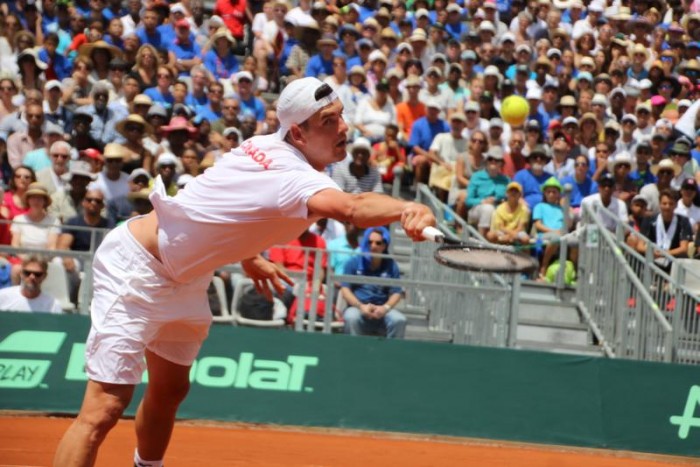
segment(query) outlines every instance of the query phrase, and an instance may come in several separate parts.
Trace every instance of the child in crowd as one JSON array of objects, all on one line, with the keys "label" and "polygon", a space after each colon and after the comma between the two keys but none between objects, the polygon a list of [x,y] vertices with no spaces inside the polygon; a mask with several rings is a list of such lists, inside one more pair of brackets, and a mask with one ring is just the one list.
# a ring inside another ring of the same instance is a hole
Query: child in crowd
[{"label": "child in crowd", "polygon": [[558,249],[555,242],[565,233],[564,212],[560,204],[562,187],[558,180],[554,177],[550,177],[542,186],[542,190],[544,198],[544,202],[538,203],[535,207],[533,214],[534,227],[538,235],[547,243],[541,264],[540,273],[543,277],[550,261]]},{"label": "child in crowd", "polygon": [[526,231],[529,221],[529,212],[526,205],[522,201],[522,186],[516,182],[510,182],[506,189],[506,200],[497,207],[492,218],[491,228],[485,237],[491,242],[503,244],[524,244],[529,242],[529,237]]}]

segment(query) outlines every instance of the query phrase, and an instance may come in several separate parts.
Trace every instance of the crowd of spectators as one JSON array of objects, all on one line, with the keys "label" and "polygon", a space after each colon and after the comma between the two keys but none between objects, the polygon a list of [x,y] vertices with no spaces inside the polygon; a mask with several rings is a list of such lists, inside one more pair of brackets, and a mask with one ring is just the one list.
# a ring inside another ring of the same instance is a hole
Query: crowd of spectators
[{"label": "crowd of spectators", "polygon": [[[208,5],[199,0],[13,0],[0,4],[0,180],[4,189],[0,211],[0,243],[45,249],[85,249],[79,227],[110,227],[151,209],[147,198],[156,176],[162,176],[170,196],[250,136],[276,133],[275,95],[292,79],[313,75],[327,82],[340,96],[349,130],[348,159],[331,167],[330,174],[346,192],[379,191],[399,173],[408,189],[424,183],[491,242],[525,244],[559,237],[574,228],[582,205],[604,205],[616,215],[606,226],[623,220],[675,256],[687,255],[700,221],[700,133],[689,111],[700,95],[700,7],[697,2],[574,0],[369,0],[285,1],[218,0]],[[499,113],[504,98],[519,94],[530,103],[525,124],[511,127]],[[20,280],[22,258],[12,258],[14,283]],[[79,261],[62,260],[68,273],[80,273]],[[648,246],[633,236],[626,241],[642,252]],[[555,252],[545,250],[543,270]]]}]

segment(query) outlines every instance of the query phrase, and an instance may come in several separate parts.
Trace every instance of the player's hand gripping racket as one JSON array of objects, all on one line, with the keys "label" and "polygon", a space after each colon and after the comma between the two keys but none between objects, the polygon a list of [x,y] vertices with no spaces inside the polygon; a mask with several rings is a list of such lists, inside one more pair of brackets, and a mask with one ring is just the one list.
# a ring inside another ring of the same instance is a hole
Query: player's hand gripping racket
[{"label": "player's hand gripping racket", "polygon": [[483,243],[475,241],[465,242],[456,241],[446,237],[441,231],[434,227],[427,227],[422,232],[425,239],[441,244],[434,253],[434,258],[438,263],[454,269],[477,272],[508,273],[514,274],[521,273],[529,274],[537,270],[539,265],[536,259],[519,253],[510,248]]}]

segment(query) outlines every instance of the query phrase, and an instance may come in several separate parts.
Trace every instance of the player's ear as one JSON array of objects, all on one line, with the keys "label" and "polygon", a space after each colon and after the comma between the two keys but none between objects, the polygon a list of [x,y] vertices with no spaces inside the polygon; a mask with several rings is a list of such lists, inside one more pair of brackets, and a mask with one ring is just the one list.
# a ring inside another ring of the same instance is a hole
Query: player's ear
[{"label": "player's ear", "polygon": [[305,138],[302,130],[299,125],[293,124],[288,131],[292,142],[295,144],[301,144],[305,143]]}]

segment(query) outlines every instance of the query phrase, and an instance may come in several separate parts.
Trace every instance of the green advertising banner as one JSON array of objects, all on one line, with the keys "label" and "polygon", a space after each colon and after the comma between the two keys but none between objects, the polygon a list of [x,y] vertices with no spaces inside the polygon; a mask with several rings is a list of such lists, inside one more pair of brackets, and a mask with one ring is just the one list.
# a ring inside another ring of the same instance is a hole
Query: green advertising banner
[{"label": "green advertising banner", "polygon": [[[700,456],[700,372],[698,367],[626,361],[522,351],[291,332],[214,326],[191,372],[192,389],[179,413],[180,417],[294,425],[338,427],[435,434]],[[15,313],[0,313],[0,409],[33,410],[76,414],[81,403],[85,382],[83,344],[90,326],[87,317]],[[143,386],[128,411],[133,414]]]}]

